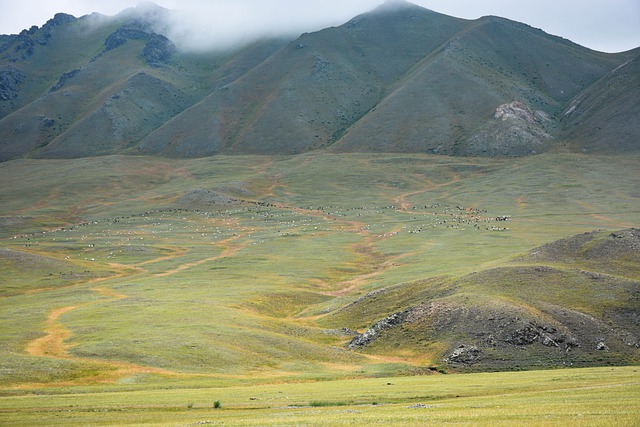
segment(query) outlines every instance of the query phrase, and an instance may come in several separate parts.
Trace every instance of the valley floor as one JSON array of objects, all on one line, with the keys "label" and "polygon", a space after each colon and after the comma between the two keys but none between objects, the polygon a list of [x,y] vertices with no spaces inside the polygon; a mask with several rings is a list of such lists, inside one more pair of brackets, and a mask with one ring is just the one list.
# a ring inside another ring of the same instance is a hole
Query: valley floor
[{"label": "valley floor", "polygon": [[[631,319],[638,313],[638,252],[613,252],[622,244],[635,245],[634,227],[640,225],[639,156],[543,155],[518,159],[477,159],[437,156],[316,153],[289,157],[238,156],[188,160],[117,156],[71,160],[17,160],[0,164],[0,339],[0,425],[256,425],[311,425],[443,423],[505,425],[523,422],[544,425],[632,425],[637,420],[638,376],[638,332]],[[608,366],[594,369],[441,376],[438,372],[562,368],[569,366]],[[376,337],[358,348],[349,344],[367,330]],[[575,235],[583,237],[536,252],[533,248]],[[472,326],[495,321],[498,329],[475,331]],[[395,315],[404,321],[375,327]],[[222,409],[211,408],[218,399]]]}]

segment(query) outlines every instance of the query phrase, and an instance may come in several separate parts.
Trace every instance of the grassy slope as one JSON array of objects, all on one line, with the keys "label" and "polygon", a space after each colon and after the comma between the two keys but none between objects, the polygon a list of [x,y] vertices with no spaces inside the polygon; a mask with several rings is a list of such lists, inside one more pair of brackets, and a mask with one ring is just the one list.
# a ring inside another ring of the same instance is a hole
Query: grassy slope
[{"label": "grassy slope", "polygon": [[[471,308],[451,324],[462,326],[494,313],[547,319],[554,314],[540,299],[600,318],[605,307],[619,307],[632,299],[591,292],[601,282],[625,292],[636,276],[622,258],[602,281],[585,280],[575,269],[599,271],[593,264],[581,263],[566,269],[560,261],[526,258],[532,248],[557,239],[599,228],[616,230],[638,224],[637,174],[635,157],[548,155],[509,160],[365,154],[338,155],[317,153],[290,157],[221,157],[187,160],[113,156],[73,160],[18,160],[0,164],[2,211],[0,265],[5,296],[0,300],[1,374],[6,393],[21,393],[20,387],[78,386],[105,382],[118,391],[125,387],[144,388],[156,404],[155,387],[197,387],[425,373],[433,366],[445,367],[442,357],[459,342],[460,335],[432,333],[430,341],[416,340],[415,332],[428,333],[428,322],[395,330],[366,350],[346,351],[345,346],[353,336],[342,327],[362,330],[391,313],[429,301]],[[551,286],[537,294],[513,288],[514,277],[527,284],[526,269],[516,274],[509,269],[544,263],[577,277],[582,294]],[[477,365],[475,369],[513,369],[517,367],[553,366],[557,361],[534,349],[499,363]],[[599,362],[584,355],[570,360],[577,364],[637,363],[637,359],[608,342],[610,349]],[[14,400],[3,401],[11,420],[28,424],[40,416],[53,422],[50,412],[18,410]],[[234,407],[236,400],[216,392],[176,394],[172,398],[204,407],[208,395]],[[402,397],[375,415],[398,421],[413,398]],[[293,404],[337,400],[314,386]],[[109,412],[110,422],[130,423],[142,413],[131,407],[119,415]],[[216,196],[199,198],[197,207],[184,203],[195,190],[232,196],[236,202]],[[364,383],[353,383],[359,397],[343,397],[349,403],[367,403]],[[495,232],[485,228],[504,225],[493,218],[510,214],[509,231]],[[172,415],[146,411],[160,425],[173,422]],[[175,413],[171,402],[168,411],[185,419],[201,420],[202,413]],[[146,396],[117,394],[144,407]],[[240,408],[225,415],[239,424],[245,415]],[[82,423],[87,412],[82,411],[63,421]],[[281,410],[263,415],[276,425]],[[477,415],[484,417],[514,417],[490,411]],[[322,411],[323,416],[344,423],[334,412]],[[299,422],[311,422],[305,408]],[[586,389],[579,395],[590,401]],[[467,405],[458,410],[469,415]]]},{"label": "grassy slope", "polygon": [[579,145],[581,150],[589,152],[624,152],[634,150],[637,144],[638,122],[635,118],[639,108],[636,100],[640,94],[640,50],[636,49],[628,54],[636,53],[634,57],[615,69],[586,90],[573,100],[563,116],[567,134],[566,138],[574,151]]},{"label": "grassy slope", "polygon": [[[0,169],[7,186],[3,187],[3,246],[21,256],[3,257],[6,290],[17,296],[2,299],[8,355],[47,366],[60,360],[27,357],[22,349],[41,333],[54,310],[75,307],[48,321],[70,330],[69,347],[61,352],[63,362],[82,366],[98,359],[182,372],[228,375],[333,376],[343,373],[404,371],[441,362],[444,347],[438,346],[419,356],[409,337],[401,346],[409,353],[387,349],[379,353],[398,357],[396,365],[379,364],[377,357],[340,350],[351,337],[339,330],[345,326],[361,330],[390,313],[416,303],[409,297],[417,292],[427,299],[450,292],[451,284],[436,277],[460,276],[489,267],[506,265],[504,261],[543,243],[595,228],[623,228],[637,224],[636,176],[630,174],[636,158],[545,155],[522,160],[477,160],[427,156],[347,155],[316,154],[291,157],[220,157],[188,161],[124,157],[108,157],[71,161],[24,160],[4,163]],[[398,290],[365,315],[347,310],[321,321],[316,317],[338,310],[369,291],[398,286]],[[196,189],[214,190],[243,200],[231,205],[198,204],[198,211],[185,211],[181,196]],[[8,381],[34,381],[30,365],[15,364]],[[10,271],[21,271],[33,257],[43,257],[33,283],[26,274],[12,275]],[[512,215],[508,232],[489,231],[498,215]],[[62,280],[60,266],[88,275]],[[549,189],[540,193],[530,184],[537,181]],[[463,208],[478,208],[475,220]],[[70,173],[77,177],[75,186],[68,183]],[[95,281],[106,274],[114,275],[111,280]],[[586,300],[586,310],[600,303]],[[493,293],[508,295],[498,288]]]},{"label": "grassy slope", "polygon": [[[95,27],[86,18],[61,27],[54,27],[51,31],[52,36],[46,46],[36,45],[35,52],[29,59],[19,61],[12,65],[25,74],[25,80],[20,86],[20,90],[16,99],[2,103],[2,117],[0,124],[3,130],[2,159],[20,157],[49,141],[62,132],[76,120],[76,115],[84,112],[87,106],[83,104],[78,105],[78,92],[82,92],[82,87],[72,90],[69,97],[45,96],[58,81],[61,75],[85,65],[104,48],[103,43],[108,34],[115,29],[110,25]],[[54,120],[53,125],[43,126],[43,119]],[[78,39],[83,40],[83,49],[78,49]],[[2,63],[12,63],[3,56]],[[37,30],[39,35],[44,30]],[[94,88],[85,88],[90,91]],[[55,108],[51,108],[52,102]]]},{"label": "grassy slope", "polygon": [[[116,25],[97,25],[90,19],[82,19],[67,25],[54,27],[50,30],[51,38],[46,46],[35,45],[35,53],[27,60],[20,60],[13,65],[31,78],[27,83],[22,85],[17,98],[7,103],[3,103],[0,107],[2,117],[27,105],[40,97],[56,84],[61,75],[86,64],[103,50],[105,38],[115,29]],[[3,63],[8,63],[10,57],[14,56],[13,51],[9,49],[2,57]],[[79,37],[83,41],[84,49],[79,50],[77,44]],[[34,38],[42,37],[43,30],[41,29],[35,33]]]},{"label": "grassy slope", "polygon": [[[337,142],[334,149],[338,151],[408,152],[431,152],[453,155],[487,155],[481,150],[468,146],[470,138],[484,128],[498,125],[491,120],[498,105],[518,100],[549,115],[548,131],[554,136],[557,131],[557,117],[574,96],[622,62],[623,58],[595,52],[521,24],[495,17],[486,17],[475,21],[469,21],[444,43],[438,46],[395,82],[388,87],[385,96],[375,108],[351,127],[346,135]],[[495,136],[482,138],[484,150],[491,145]],[[510,155],[522,155],[529,152],[511,148]],[[509,138],[517,144],[517,136]],[[512,133],[511,129],[503,132]]]},{"label": "grassy slope", "polygon": [[[12,44],[0,59],[0,66],[13,66],[24,74],[17,99],[2,102],[0,160],[25,156],[65,158],[128,152],[193,157],[219,153],[296,154],[333,145],[335,152],[429,152],[452,155],[522,155],[545,152],[562,142],[559,115],[581,91],[585,109],[609,85],[606,80],[588,90],[593,83],[630,58],[632,53],[600,54],[519,23],[493,17],[470,21],[449,17],[412,5],[400,8],[381,8],[359,16],[341,26],[303,35],[291,43],[285,40],[261,41],[233,52],[175,53],[167,63],[156,67],[145,62],[143,51],[146,41],[132,39],[100,56],[109,35],[126,23],[125,15],[97,22],[89,17],[54,27],[46,47],[36,44],[32,56],[12,62]],[[581,121],[580,116],[568,121],[570,143],[555,148],[580,150],[582,137],[607,124],[604,133],[623,142],[608,145],[605,151],[634,150],[635,127],[624,123],[634,121],[632,79],[617,78],[618,91],[607,93],[606,109],[585,110],[592,124]],[[530,123],[496,121],[492,118],[497,106],[519,100],[532,109],[546,112],[548,119]],[[49,92],[62,75],[77,70],[58,91]],[[627,116],[614,115],[624,103]],[[625,68],[631,77],[634,67]],[[41,37],[41,29],[32,38]]]},{"label": "grassy slope", "polygon": [[[14,64],[25,76],[17,98],[3,103],[4,110],[0,125],[3,132],[2,159],[19,157],[29,154],[33,156],[63,158],[106,154],[125,151],[176,115],[184,111],[210,93],[213,88],[231,81],[268,56],[282,44],[277,40],[246,47],[242,52],[217,52],[198,54],[185,53],[172,55],[170,63],[155,67],[146,63],[142,54],[146,41],[132,39],[113,49],[105,52],[105,39],[128,21],[123,16],[97,21],[88,17],[52,29],[48,45],[36,46],[33,55]],[[76,71],[57,91],[49,91],[56,85],[63,73]],[[6,57],[2,57],[0,63],[11,63]]]},{"label": "grassy slope", "polygon": [[200,140],[199,144],[207,144],[213,152],[276,153],[288,154],[304,152],[333,143],[350,125],[364,115],[378,103],[387,86],[398,79],[426,55],[442,43],[463,25],[464,21],[413,7],[407,10],[385,13],[374,12],[357,17],[343,26],[303,35],[283,48],[234,82],[213,93],[193,108],[147,138],[141,147],[145,152],[153,152],[159,141],[172,141],[176,146],[164,151],[168,154],[179,154]]}]

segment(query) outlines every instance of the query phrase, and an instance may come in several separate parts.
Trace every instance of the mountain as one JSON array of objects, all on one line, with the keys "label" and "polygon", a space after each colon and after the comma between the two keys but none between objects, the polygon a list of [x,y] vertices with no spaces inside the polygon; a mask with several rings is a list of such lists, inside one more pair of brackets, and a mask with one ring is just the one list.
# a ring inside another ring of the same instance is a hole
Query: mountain
[{"label": "mountain", "polygon": [[589,152],[627,152],[637,149],[638,139],[640,132],[640,106],[637,101],[640,97],[640,50],[636,49],[636,56],[613,70],[604,77],[575,98],[561,118],[565,124],[565,133],[564,138],[570,143],[573,150],[581,150]]},{"label": "mountain", "polygon": [[615,54],[598,53],[523,24],[496,17],[485,17],[472,21],[450,17],[404,2],[389,2],[340,26],[302,35],[295,40],[271,39],[230,50],[194,53],[177,50],[165,31],[172,12],[149,3],[108,18],[97,14],[77,18],[59,13],[43,26],[0,38],[0,160],[24,157],[69,158],[120,153],[196,157],[221,153],[290,154],[322,149],[338,152],[424,152],[466,156],[518,156],[556,150],[621,152],[638,151],[637,71],[639,50]]}]

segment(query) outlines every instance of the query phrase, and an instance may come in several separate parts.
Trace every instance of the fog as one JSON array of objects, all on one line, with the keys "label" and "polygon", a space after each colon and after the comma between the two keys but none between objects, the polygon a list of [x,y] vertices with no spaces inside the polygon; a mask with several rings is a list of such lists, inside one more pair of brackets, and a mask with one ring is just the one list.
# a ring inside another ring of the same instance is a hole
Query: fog
[{"label": "fog", "polygon": [[[344,23],[353,17],[377,7],[384,0],[155,0],[157,5],[176,11],[166,28],[169,36],[180,48],[197,50],[226,47],[233,44],[246,42],[261,36],[287,35],[293,36]],[[640,0],[539,0],[528,2],[504,0],[415,0],[411,2],[438,12],[467,19],[475,19],[487,15],[495,15],[526,23],[593,49],[610,52],[622,51],[640,46]],[[140,0],[23,0],[0,0],[0,34],[14,34],[33,25],[41,26],[57,12],[65,12],[77,17],[94,12],[113,16],[125,8],[136,6]]]},{"label": "fog", "polygon": [[356,15],[372,9],[379,5],[382,0],[334,0],[312,1],[288,0],[252,1],[222,0],[213,1],[199,0],[189,0],[189,8],[184,8],[184,0],[173,5],[171,1],[161,2],[175,11],[168,29],[168,35],[179,47],[198,50],[225,47],[235,44],[247,42],[260,37],[269,36],[289,36],[294,37],[304,32],[309,32],[344,23]]}]

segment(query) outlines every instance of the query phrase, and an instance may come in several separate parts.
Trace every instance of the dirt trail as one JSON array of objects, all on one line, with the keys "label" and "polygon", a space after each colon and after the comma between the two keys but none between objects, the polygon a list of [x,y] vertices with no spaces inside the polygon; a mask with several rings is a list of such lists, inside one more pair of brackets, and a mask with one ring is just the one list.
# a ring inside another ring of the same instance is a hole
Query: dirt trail
[{"label": "dirt trail", "polygon": [[[49,357],[69,359],[76,359],[70,355],[67,350],[73,346],[66,342],[71,338],[72,332],[64,327],[59,321],[60,316],[82,307],[87,307],[96,304],[104,302],[102,299],[83,304],[59,308],[51,311],[46,321],[44,330],[43,331],[46,335],[30,342],[26,348],[27,353],[33,356],[44,357]],[[128,296],[104,287],[98,287],[90,289],[101,296],[117,300],[125,299]],[[90,280],[87,284],[105,280],[104,278]]]},{"label": "dirt trail", "polygon": [[[52,311],[48,316],[44,330],[46,335],[30,342],[25,349],[30,356],[69,360],[93,367],[91,375],[54,383],[33,383],[20,385],[16,388],[64,387],[98,383],[113,383],[121,379],[141,374],[154,374],[172,377],[221,377],[242,379],[243,375],[213,374],[181,373],[159,368],[145,366],[124,362],[103,360],[74,356],[67,351],[74,346],[66,342],[73,336],[71,331],[67,329],[59,322],[59,318],[63,315],[79,308],[103,302],[105,300],[98,300],[81,305],[64,307]],[[103,296],[117,300],[127,298],[127,296],[107,288],[94,288],[92,290]]]},{"label": "dirt trail", "polygon": [[610,223],[615,226],[621,228],[628,228],[636,226],[634,224],[623,221],[617,220],[613,218],[606,216],[601,212],[595,212],[595,207],[587,202],[583,201],[577,201],[577,203],[585,209],[585,213],[589,214],[592,217],[598,220],[603,221]]},{"label": "dirt trail", "polygon": [[34,340],[29,343],[26,348],[27,353],[33,356],[61,358],[68,358],[67,349],[70,347],[64,342],[72,336],[71,332],[58,323],[58,319],[62,315],[78,308],[78,306],[69,306],[54,310],[50,313],[46,321],[46,325],[43,331],[47,334],[40,338]]},{"label": "dirt trail", "polygon": [[[413,253],[406,253],[392,257],[388,257],[374,252],[373,242],[368,242],[363,245],[361,250],[357,251],[360,255],[368,257],[373,270],[356,276],[351,279],[336,284],[331,287],[338,287],[339,289],[324,293],[329,296],[342,296],[347,295],[355,291],[362,286],[366,284],[369,279],[380,275],[392,268],[399,266],[400,259],[410,256]],[[392,237],[395,233],[393,231],[388,233],[386,238]]]},{"label": "dirt trail", "polygon": [[[105,302],[104,298],[86,303],[59,308],[51,311],[46,319],[43,331],[45,335],[28,343],[25,350],[30,356],[70,360],[92,365],[100,368],[100,373],[96,376],[82,380],[80,379],[60,384],[73,385],[89,382],[113,382],[120,378],[137,373],[159,373],[168,375],[173,373],[161,369],[145,367],[127,363],[96,360],[95,359],[78,357],[69,354],[69,350],[74,345],[67,342],[72,336],[72,332],[60,322],[60,317],[74,310]],[[116,264],[109,264],[120,271],[111,276],[95,278],[82,283],[71,285],[75,287],[84,286],[113,280],[132,275],[147,272],[142,268],[136,265],[132,266]],[[106,287],[101,286],[90,289],[101,296],[115,300],[127,299],[128,296]]]},{"label": "dirt trail", "polygon": [[[60,317],[76,309],[104,302],[104,300],[97,300],[85,304],[65,307],[51,311],[46,321],[44,331],[46,335],[30,342],[26,347],[26,352],[32,356],[70,360],[97,367],[99,373],[89,378],[82,378],[58,384],[46,384],[50,385],[75,385],[96,382],[110,383],[122,378],[142,373],[150,373],[166,375],[177,375],[176,373],[162,369],[142,366],[130,363],[111,361],[99,360],[74,356],[67,351],[74,346],[67,341],[72,337],[72,332],[59,322]],[[109,288],[101,287],[90,289],[102,296],[116,300],[124,299],[128,297]]]},{"label": "dirt trail", "polygon": [[[87,303],[59,308],[50,312],[46,320],[43,331],[45,335],[28,343],[25,349],[28,354],[32,356],[70,360],[97,367],[99,373],[90,378],[78,379],[55,385],[75,385],[94,382],[113,382],[125,377],[143,373],[151,373],[172,376],[194,376],[190,374],[184,374],[157,368],[149,367],[123,362],[102,360],[73,356],[68,350],[74,346],[68,343],[73,333],[60,322],[60,317],[74,310],[105,302],[105,298]],[[96,278],[74,285],[74,287],[84,286],[109,281],[133,275],[147,272],[142,265],[174,259],[184,254],[187,251],[173,248],[175,253],[134,265],[109,264],[120,271],[111,276]],[[216,245],[227,246],[222,253],[217,256],[182,265],[174,269],[156,275],[156,277],[168,276],[203,263],[220,259],[231,256],[246,246],[232,243],[252,232],[248,231],[216,243]],[[115,301],[128,298],[128,296],[105,286],[98,286],[90,289],[101,296]]]},{"label": "dirt trail", "polygon": [[246,232],[218,242],[216,242],[216,246],[228,246],[221,254],[181,265],[171,270],[156,274],[155,277],[165,277],[176,274],[180,272],[200,265],[208,262],[212,262],[232,256],[244,248],[247,244],[233,244],[233,242],[250,234],[250,232]]},{"label": "dirt trail", "polygon": [[[373,250],[375,243],[372,237],[367,232],[363,230],[364,224],[356,221],[347,221],[355,230],[361,230],[360,233],[366,236],[365,241],[361,246],[368,249],[359,253],[362,255],[367,255],[363,252],[371,252],[368,256],[372,261],[377,262],[375,269],[369,272],[355,277],[347,281],[342,282],[337,285],[342,285],[341,289],[326,294],[332,296],[344,296],[356,290],[364,284],[369,279],[383,273],[388,269],[396,267],[399,260],[405,257],[412,255],[412,253],[407,253],[397,256],[388,258],[383,261],[377,256],[373,254]],[[429,180],[423,180],[425,186],[418,190],[403,193],[393,199],[398,211],[406,213],[414,213],[410,210],[413,205],[408,202],[406,198],[419,194],[427,192],[436,188],[447,186],[460,181],[461,177],[456,173],[451,180],[440,184],[436,184]],[[401,229],[394,229],[384,234],[382,238],[387,239],[398,233]]]},{"label": "dirt trail", "polygon": [[165,248],[173,251],[171,254],[156,258],[141,262],[135,265],[139,268],[145,265],[158,263],[176,258],[186,253],[188,250],[180,247],[173,246]]},{"label": "dirt trail", "polygon": [[451,180],[443,183],[437,184],[427,179],[423,179],[425,187],[419,190],[412,191],[403,193],[396,197],[394,200],[395,205],[398,206],[398,210],[406,213],[410,212],[409,208],[413,205],[408,202],[407,198],[418,194],[425,193],[432,190],[450,185],[459,182],[463,178],[458,174],[454,174]]}]

